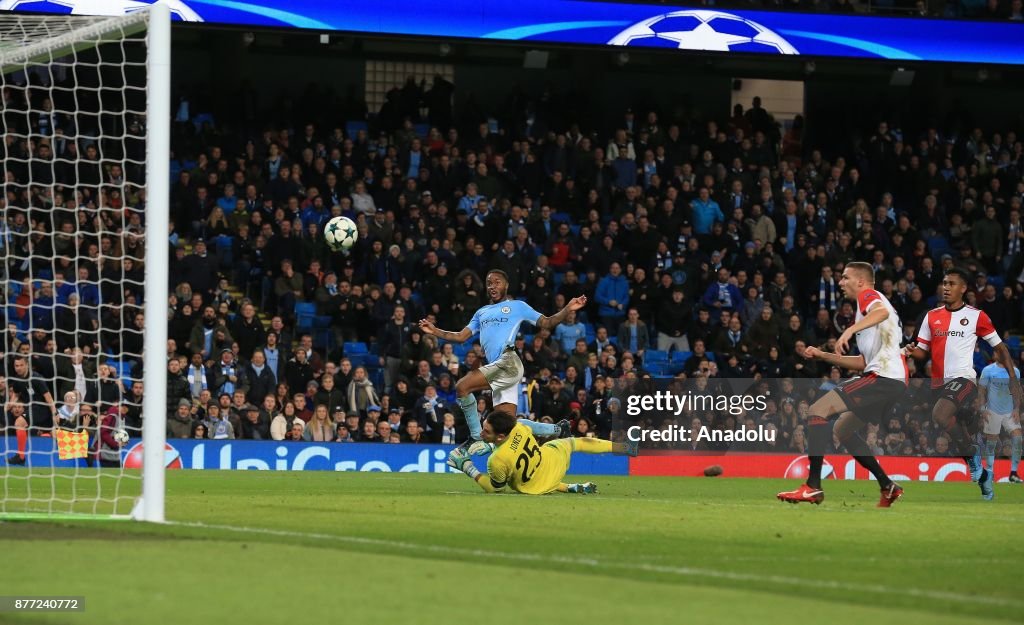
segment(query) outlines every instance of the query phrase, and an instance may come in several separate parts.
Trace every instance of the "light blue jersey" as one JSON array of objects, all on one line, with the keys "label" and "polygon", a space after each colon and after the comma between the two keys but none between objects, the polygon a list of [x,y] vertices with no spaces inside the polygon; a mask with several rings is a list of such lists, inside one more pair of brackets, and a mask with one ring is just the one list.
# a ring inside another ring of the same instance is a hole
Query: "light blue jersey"
[{"label": "light blue jersey", "polygon": [[513,346],[520,327],[524,321],[535,324],[543,315],[521,300],[507,300],[497,303],[488,305],[481,308],[476,312],[468,324],[468,328],[475,334],[479,333],[482,346],[489,363],[497,361],[506,347]]},{"label": "light blue jersey", "polygon": [[[1005,369],[996,363],[992,363],[984,368],[979,379],[979,385],[987,390],[987,402],[985,408],[994,413],[1004,415],[1012,413],[1013,409],[1013,398],[1009,391],[1009,377]],[[1018,378],[1020,377],[1019,371],[1015,366],[1014,370]]]}]

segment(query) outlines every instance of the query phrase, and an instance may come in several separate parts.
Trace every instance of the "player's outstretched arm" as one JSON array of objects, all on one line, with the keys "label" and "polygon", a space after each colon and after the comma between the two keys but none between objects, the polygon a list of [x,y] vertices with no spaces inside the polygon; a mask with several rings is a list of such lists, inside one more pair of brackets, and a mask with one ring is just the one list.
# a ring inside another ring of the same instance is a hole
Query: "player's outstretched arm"
[{"label": "player's outstretched arm", "polygon": [[844,356],[839,354],[826,352],[814,346],[806,348],[805,353],[808,358],[818,359],[831,365],[837,366],[843,369],[861,371],[866,367],[866,363],[862,355],[850,356]]},{"label": "player's outstretched arm", "polygon": [[428,319],[422,319],[417,323],[420,330],[426,334],[432,335],[447,341],[458,343],[463,343],[472,337],[473,332],[467,327],[458,332],[447,331],[438,329]]},{"label": "player's outstretched arm", "polygon": [[906,357],[921,361],[925,360],[929,358],[929,352],[921,348],[919,343],[910,343],[904,349],[904,354]]},{"label": "player's outstretched arm", "polygon": [[891,313],[885,306],[877,305],[872,310],[859,321],[852,325],[844,331],[836,343],[836,352],[840,355],[845,354],[849,347],[849,342],[855,334],[861,331],[877,325],[888,319]]},{"label": "player's outstretched arm", "polygon": [[1019,413],[1024,396],[1022,396],[1022,391],[1020,381],[1017,377],[1012,357],[1005,343],[1000,343],[994,347],[994,359],[1007,371],[1009,378],[1009,389],[1013,399],[1015,412]]},{"label": "player's outstretched arm", "polygon": [[555,314],[550,316],[542,316],[536,324],[537,328],[553,330],[567,318],[569,312],[580,310],[585,307],[587,300],[586,296],[579,296],[571,300],[565,307]]},{"label": "player's outstretched arm", "polygon": [[496,481],[487,473],[479,471],[473,463],[469,454],[464,451],[457,449],[449,456],[447,464],[452,467],[464,473],[473,480],[487,493],[494,493],[499,491],[504,488],[505,483]]}]

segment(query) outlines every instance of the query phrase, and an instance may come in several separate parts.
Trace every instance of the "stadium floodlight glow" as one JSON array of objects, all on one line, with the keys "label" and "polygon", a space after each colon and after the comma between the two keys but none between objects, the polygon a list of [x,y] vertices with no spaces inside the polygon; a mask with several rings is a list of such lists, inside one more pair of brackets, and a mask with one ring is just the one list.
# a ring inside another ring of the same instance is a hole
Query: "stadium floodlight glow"
[{"label": "stadium floodlight glow", "polygon": [[[70,278],[109,297],[99,286],[113,283],[122,294],[118,301],[103,303],[99,294],[91,307],[112,306],[121,317],[133,309],[137,326],[112,328],[99,313],[96,337],[115,332],[125,338],[99,367],[115,370],[116,383],[127,386],[143,381],[132,373],[141,369],[146,380],[141,400],[131,397],[112,405],[137,407],[141,427],[127,422],[120,410],[102,411],[84,419],[75,378],[61,377],[56,354],[33,352],[34,357],[54,359],[51,383],[70,390],[53,399],[61,406],[53,438],[28,436],[14,454],[26,467],[2,466],[3,495],[0,499],[0,518],[102,517],[164,522],[167,327],[170,121],[170,55],[171,13],[187,20],[193,13],[181,0],[164,3],[93,2],[87,5],[114,17],[83,16],[84,3],[68,3],[72,14],[59,16],[0,12],[0,90],[15,95],[31,83],[34,97],[4,102],[11,112],[18,108],[22,119],[46,118],[45,128],[18,124],[17,119],[5,125],[6,138],[27,149],[6,155],[7,166],[18,170],[7,183],[26,195],[36,190],[49,201],[54,222],[72,226],[74,238],[87,233],[75,225],[82,206],[97,211],[98,235],[117,240],[117,253],[105,253],[105,262],[97,264],[95,279]],[[8,250],[13,258],[21,257],[24,280],[42,285],[55,281],[62,269],[58,255],[28,247]],[[103,351],[82,351],[82,332],[55,323],[37,326],[34,317],[28,315],[20,331],[51,330],[55,338],[73,341],[67,358],[96,358]],[[110,170],[97,170],[95,180],[89,178],[87,153],[95,150]],[[79,316],[78,310],[55,296],[53,311]],[[122,462],[133,451],[142,474]],[[0,9],[17,8],[20,0],[2,0]],[[3,205],[0,217],[5,223],[14,206]],[[132,273],[128,261],[143,263],[144,271]],[[2,275],[9,288],[13,283],[10,274]],[[49,480],[49,489],[32,485]],[[86,465],[90,457],[104,467]],[[70,258],[80,253],[72,243]],[[96,346],[109,346],[99,337]],[[49,428],[40,421],[35,429]],[[30,421],[39,416],[30,410]]]}]

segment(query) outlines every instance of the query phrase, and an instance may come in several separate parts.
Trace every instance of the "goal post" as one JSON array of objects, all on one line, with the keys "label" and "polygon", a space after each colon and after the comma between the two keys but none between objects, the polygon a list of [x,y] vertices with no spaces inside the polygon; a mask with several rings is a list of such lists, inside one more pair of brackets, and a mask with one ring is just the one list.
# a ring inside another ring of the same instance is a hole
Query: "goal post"
[{"label": "goal post", "polygon": [[0,518],[125,518],[164,522],[170,159],[170,9],[161,2],[115,17],[25,14],[4,10],[13,4],[0,1],[0,127],[3,131],[4,194],[0,199],[0,281],[4,318],[3,400]]}]

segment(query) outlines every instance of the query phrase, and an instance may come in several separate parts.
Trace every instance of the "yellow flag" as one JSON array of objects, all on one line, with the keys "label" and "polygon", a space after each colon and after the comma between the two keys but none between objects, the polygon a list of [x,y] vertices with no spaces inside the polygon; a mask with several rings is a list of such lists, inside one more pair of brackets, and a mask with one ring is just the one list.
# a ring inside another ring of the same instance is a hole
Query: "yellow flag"
[{"label": "yellow flag", "polygon": [[87,431],[74,432],[57,428],[56,437],[59,459],[64,460],[70,459],[85,458],[88,456],[89,436]]}]

